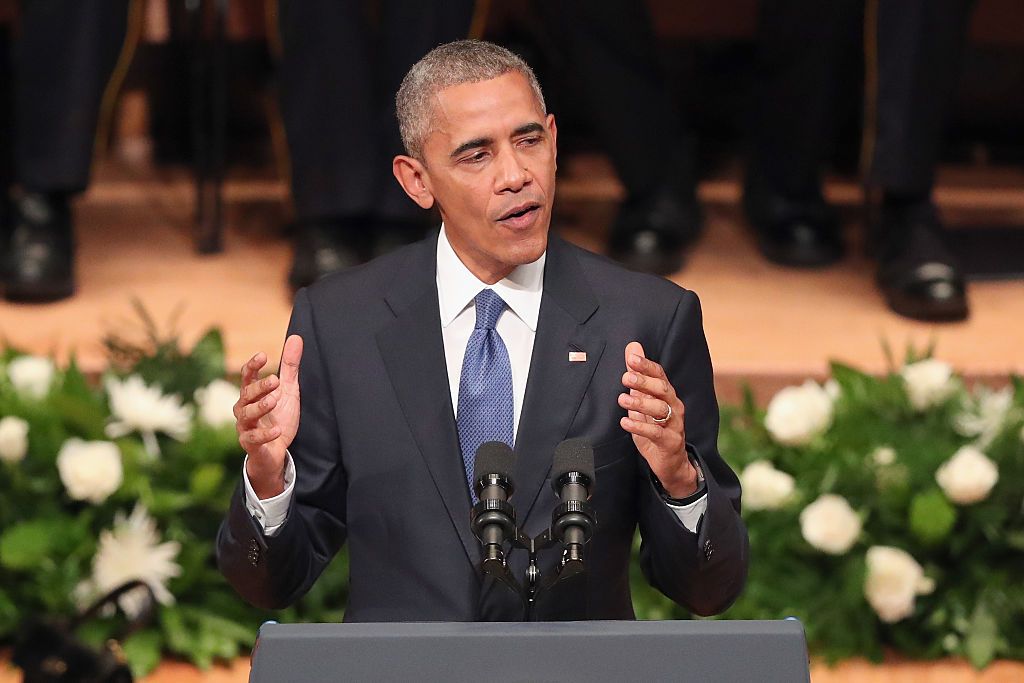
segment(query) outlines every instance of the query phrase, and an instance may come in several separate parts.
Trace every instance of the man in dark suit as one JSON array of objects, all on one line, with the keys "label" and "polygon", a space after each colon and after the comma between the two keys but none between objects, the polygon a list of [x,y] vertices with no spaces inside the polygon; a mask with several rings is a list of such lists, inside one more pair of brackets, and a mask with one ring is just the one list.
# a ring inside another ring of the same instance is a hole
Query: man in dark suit
[{"label": "man in dark suit", "polygon": [[[628,567],[635,528],[643,535],[640,562],[647,579],[670,598],[700,615],[721,612],[740,594],[747,571],[747,533],[739,515],[740,483],[717,451],[718,409],[697,296],[664,280],[630,271],[548,235],[554,192],[557,130],[530,67],[502,47],[476,41],[461,41],[436,48],[411,69],[398,92],[397,109],[406,154],[394,158],[394,172],[406,193],[423,209],[437,204],[444,222],[438,235],[353,270],[333,275],[297,293],[279,377],[256,378],[267,357],[260,352],[244,366],[241,395],[235,409],[241,444],[247,452],[242,481],[218,537],[218,565],[242,596],[259,607],[283,607],[303,594],[346,540],[350,550],[349,621],[450,620],[514,620],[524,618],[519,598],[479,572],[480,548],[469,529],[471,458],[482,441],[502,440],[514,446],[517,457],[513,502],[523,531],[533,536],[548,526],[556,497],[548,483],[553,448],[563,439],[582,436],[595,445],[596,487],[592,500],[600,524],[587,549],[587,579],[552,594],[541,610],[542,618],[633,618]],[[553,572],[561,552],[556,548],[539,555],[542,572]],[[523,576],[526,553],[514,550],[508,558],[515,576]]]}]

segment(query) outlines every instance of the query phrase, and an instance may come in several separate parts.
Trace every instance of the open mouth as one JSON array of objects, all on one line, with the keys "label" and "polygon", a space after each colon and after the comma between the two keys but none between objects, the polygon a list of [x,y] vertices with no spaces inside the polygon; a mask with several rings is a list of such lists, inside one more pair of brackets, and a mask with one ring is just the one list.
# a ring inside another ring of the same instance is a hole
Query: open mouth
[{"label": "open mouth", "polygon": [[530,203],[516,208],[499,218],[499,221],[514,220],[525,216],[539,209],[540,205],[536,203]]}]

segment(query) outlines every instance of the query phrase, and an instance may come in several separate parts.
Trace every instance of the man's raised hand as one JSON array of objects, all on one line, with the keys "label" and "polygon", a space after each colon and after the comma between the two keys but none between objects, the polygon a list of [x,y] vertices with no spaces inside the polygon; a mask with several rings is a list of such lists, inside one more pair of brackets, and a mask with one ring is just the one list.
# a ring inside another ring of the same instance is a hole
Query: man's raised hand
[{"label": "man's raised hand", "polygon": [[280,376],[272,374],[259,380],[259,373],[267,361],[266,355],[260,351],[242,366],[240,396],[234,407],[239,442],[248,455],[246,472],[254,491],[261,500],[275,496],[285,491],[284,476],[288,448],[294,439],[298,428],[300,412],[299,369],[303,348],[303,339],[297,335],[290,335],[286,341],[281,359]]},{"label": "man's raised hand", "polygon": [[621,380],[627,391],[619,395],[618,404],[627,410],[627,416],[621,418],[620,426],[632,435],[635,445],[669,494],[677,498],[684,498],[695,492],[698,487],[696,470],[690,463],[685,446],[684,406],[661,365],[647,358],[641,343],[632,340],[625,348],[626,371]]}]

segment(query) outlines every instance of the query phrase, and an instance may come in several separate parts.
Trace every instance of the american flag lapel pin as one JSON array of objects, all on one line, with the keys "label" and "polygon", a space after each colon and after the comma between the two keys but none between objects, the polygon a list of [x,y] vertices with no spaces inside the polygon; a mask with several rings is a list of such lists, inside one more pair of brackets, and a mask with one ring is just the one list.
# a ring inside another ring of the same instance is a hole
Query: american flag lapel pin
[{"label": "american flag lapel pin", "polygon": [[579,350],[569,350],[568,357],[569,362],[586,362],[587,358],[587,355],[585,351]]}]

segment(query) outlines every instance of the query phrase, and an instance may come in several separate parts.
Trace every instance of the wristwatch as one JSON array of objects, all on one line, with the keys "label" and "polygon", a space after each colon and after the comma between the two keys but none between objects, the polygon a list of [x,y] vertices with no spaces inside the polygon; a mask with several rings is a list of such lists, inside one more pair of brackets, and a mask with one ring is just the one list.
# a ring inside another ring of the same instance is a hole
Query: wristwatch
[{"label": "wristwatch", "polygon": [[684,498],[675,498],[669,495],[655,474],[651,471],[651,479],[656,489],[665,502],[671,505],[678,506],[684,506],[693,503],[706,493],[706,481],[701,467],[698,461],[687,448],[687,457],[697,473],[697,490],[692,494]]}]

